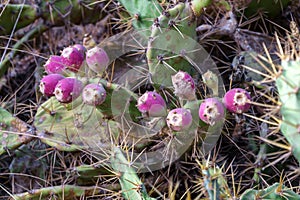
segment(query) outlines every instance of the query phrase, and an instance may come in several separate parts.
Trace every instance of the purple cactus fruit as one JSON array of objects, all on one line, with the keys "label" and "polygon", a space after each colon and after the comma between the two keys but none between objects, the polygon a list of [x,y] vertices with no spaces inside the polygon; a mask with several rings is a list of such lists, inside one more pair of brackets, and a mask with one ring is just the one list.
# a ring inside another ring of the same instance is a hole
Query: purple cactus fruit
[{"label": "purple cactus fruit", "polygon": [[86,49],[83,45],[79,44],[76,44],[72,46],[75,48],[85,57]]},{"label": "purple cactus fruit", "polygon": [[245,90],[240,88],[235,88],[230,90],[224,95],[223,102],[228,111],[235,113],[242,113],[248,111],[250,107],[250,102],[251,98],[249,93]]},{"label": "purple cactus fruit", "polygon": [[179,71],[179,72],[172,76],[172,83],[174,87],[175,91],[174,90],[175,95],[182,99],[189,100],[193,100],[196,98],[195,91],[195,84],[193,79],[188,73],[181,71]]},{"label": "purple cactus fruit", "polygon": [[75,73],[78,72],[83,63],[84,59],[84,56],[77,48],[73,47],[68,47],[63,50],[61,56],[66,59],[64,59],[64,63],[69,70],[75,72]]},{"label": "purple cactus fruit", "polygon": [[161,117],[166,115],[166,104],[162,96],[155,92],[148,92],[148,91],[142,95],[138,100],[137,107],[138,108],[140,112],[145,113],[149,116],[152,117]]},{"label": "purple cactus fruit", "polygon": [[60,74],[50,74],[48,75],[43,77],[40,82],[39,87],[42,94],[48,97],[54,96],[54,91],[56,86],[59,81],[65,78],[65,77]]},{"label": "purple cactus fruit", "polygon": [[93,48],[88,50],[86,54],[86,62],[89,68],[95,72],[98,73],[102,73],[104,72],[106,67],[109,63],[109,58],[106,52],[101,48],[96,46],[96,47]]},{"label": "purple cactus fruit", "polygon": [[222,103],[216,98],[206,98],[201,104],[199,110],[199,118],[206,123],[212,126],[213,125],[218,121],[222,120],[224,117],[224,107]]},{"label": "purple cactus fruit", "polygon": [[66,68],[65,63],[65,58],[61,57],[63,56],[51,55],[47,61],[44,66],[47,73],[48,74],[62,74]]},{"label": "purple cactus fruit", "polygon": [[102,84],[91,83],[91,84],[86,85],[83,90],[82,95],[83,102],[89,105],[97,106],[101,104],[105,101],[106,95],[106,91],[103,86]]},{"label": "purple cactus fruit", "polygon": [[174,131],[182,131],[188,129],[191,125],[193,120],[192,117],[190,110],[183,108],[178,108],[174,109],[169,112],[166,121],[167,119],[167,124],[169,128],[170,128]]},{"label": "purple cactus fruit", "polygon": [[80,96],[83,86],[82,82],[79,80],[75,78],[68,77],[59,81],[56,86],[55,89],[54,93],[58,101],[64,103],[69,103],[74,100],[79,96]]}]

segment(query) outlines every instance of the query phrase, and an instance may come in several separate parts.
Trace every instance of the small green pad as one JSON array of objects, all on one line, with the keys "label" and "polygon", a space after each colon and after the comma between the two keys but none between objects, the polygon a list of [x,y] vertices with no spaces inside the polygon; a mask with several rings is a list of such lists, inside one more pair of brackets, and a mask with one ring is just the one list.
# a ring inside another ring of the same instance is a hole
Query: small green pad
[{"label": "small green pad", "polygon": [[287,188],[283,185],[279,183],[276,183],[272,185],[265,189],[260,190],[250,189],[246,190],[242,195],[240,199],[242,200],[259,199],[281,200],[299,200],[300,198],[300,196],[296,194],[293,190]]},{"label": "small green pad", "polygon": [[32,140],[31,134],[29,130],[29,126],[24,122],[17,118],[12,116],[12,114],[8,112],[8,111],[1,107],[0,108],[0,136],[1,140],[0,149],[0,156],[8,150],[12,150],[17,148],[22,145],[22,144],[27,143]]}]

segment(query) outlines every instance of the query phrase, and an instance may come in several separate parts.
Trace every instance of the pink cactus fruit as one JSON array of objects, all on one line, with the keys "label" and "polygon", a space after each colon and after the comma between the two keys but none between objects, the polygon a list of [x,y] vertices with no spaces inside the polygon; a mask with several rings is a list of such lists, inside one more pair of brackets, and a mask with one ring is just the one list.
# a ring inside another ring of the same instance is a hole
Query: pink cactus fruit
[{"label": "pink cactus fruit", "polygon": [[174,90],[175,95],[182,99],[189,100],[193,100],[196,98],[195,91],[195,84],[193,79],[188,73],[181,71],[179,71],[179,72],[172,76],[172,83],[174,87],[175,91]]},{"label": "pink cactus fruit", "polygon": [[74,100],[79,96],[80,96],[83,86],[82,82],[79,80],[75,78],[68,77],[59,81],[56,86],[55,89],[54,93],[58,101],[64,103],[69,103]]},{"label": "pink cactus fruit", "polygon": [[65,58],[61,57],[63,56],[51,55],[47,61],[44,66],[47,73],[48,74],[62,74],[66,68],[65,62]]},{"label": "pink cactus fruit", "polygon": [[138,108],[140,112],[145,113],[149,116],[152,117],[161,117],[166,115],[166,104],[164,100],[161,95],[160,95],[154,91],[152,92],[147,91],[147,92],[142,95],[138,100],[137,104],[137,108]]},{"label": "pink cactus fruit", "polygon": [[83,102],[86,104],[96,106],[100,105],[105,101],[106,95],[106,91],[103,86],[102,84],[91,83],[91,84],[86,85],[83,90],[82,95]]},{"label": "pink cactus fruit", "polygon": [[216,98],[206,98],[201,104],[199,110],[199,118],[206,123],[212,126],[213,125],[218,121],[222,120],[224,117],[224,107],[222,103]]},{"label": "pink cactus fruit", "polygon": [[84,59],[84,56],[77,48],[73,47],[67,47],[62,51],[61,56],[66,59],[64,59],[64,63],[69,70],[75,72],[75,73],[78,72],[83,63]]},{"label": "pink cactus fruit", "polygon": [[251,98],[249,93],[245,90],[240,88],[233,88],[226,93],[223,99],[223,102],[228,111],[234,113],[242,113],[248,111],[250,107],[250,102]]},{"label": "pink cactus fruit", "polygon": [[85,57],[86,49],[82,44],[76,44],[72,46],[75,48]]},{"label": "pink cactus fruit", "polygon": [[105,69],[109,63],[109,58],[106,52],[101,48],[96,46],[96,47],[93,48],[88,50],[86,54],[86,62],[89,68],[95,72],[100,74],[104,72],[105,70]]},{"label": "pink cactus fruit", "polygon": [[56,86],[59,81],[65,78],[65,77],[60,74],[50,74],[48,75],[43,77],[40,82],[39,87],[42,94],[48,97],[54,96],[54,91]]},{"label": "pink cactus fruit", "polygon": [[169,112],[166,121],[167,119],[167,124],[169,128],[170,128],[174,131],[181,131],[186,130],[191,126],[193,119],[192,121],[192,116],[190,110],[183,108],[177,108],[175,109],[174,109]]}]

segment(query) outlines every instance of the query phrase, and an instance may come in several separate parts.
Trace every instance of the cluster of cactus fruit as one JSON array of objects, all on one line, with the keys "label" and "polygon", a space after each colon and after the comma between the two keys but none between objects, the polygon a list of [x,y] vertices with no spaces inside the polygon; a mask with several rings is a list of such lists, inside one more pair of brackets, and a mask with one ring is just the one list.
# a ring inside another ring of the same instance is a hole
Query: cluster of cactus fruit
[{"label": "cluster of cactus fruit", "polygon": [[67,75],[68,71],[78,73],[82,67],[85,60],[90,69],[97,72],[104,71],[109,61],[107,54],[99,47],[95,47],[87,51],[83,45],[77,44],[66,48],[62,51],[61,56],[53,55],[49,58],[44,66],[46,71],[48,75],[43,77],[40,82],[40,90],[42,94],[48,97],[55,96],[58,101],[62,103],[69,103],[79,97],[82,92],[82,101],[88,105],[92,105],[96,106],[101,104],[105,101],[106,95],[106,91],[101,83],[93,83],[87,84],[84,88],[84,85],[82,81],[74,77],[65,77],[64,74]]},{"label": "cluster of cactus fruit", "polygon": [[[95,47],[87,51],[84,46],[77,44],[63,49],[61,56],[53,55],[50,57],[44,66],[48,75],[44,76],[40,83],[40,91],[47,97],[55,96],[58,101],[62,103],[70,103],[81,95],[84,103],[88,105],[98,106],[104,102],[106,97],[106,91],[101,83],[91,83],[84,86],[82,81],[74,77],[66,77],[62,74],[67,74],[67,70],[77,73],[81,68],[85,61],[93,71],[102,73],[109,62],[109,58],[104,50],[98,47]],[[199,118],[207,124],[211,125],[225,117],[224,105],[229,112],[238,113],[246,112],[250,107],[250,95],[246,90],[239,88],[235,88],[228,91],[225,95],[222,104],[219,99],[215,97],[205,99],[201,104],[199,108]],[[163,117],[167,115],[167,124],[173,131],[182,131],[188,129],[191,125],[193,120],[190,111],[184,108],[177,108],[172,110],[167,114],[167,105],[163,97],[158,93],[154,91],[150,92],[148,91],[138,99],[137,107],[139,111],[149,117]],[[186,72],[180,71],[171,77],[174,88],[174,93],[179,99],[184,100],[192,101],[196,99],[196,92],[195,83],[191,75]]]},{"label": "cluster of cactus fruit", "polygon": [[[249,93],[245,90],[241,88],[233,88],[226,93],[223,99],[223,104],[219,99],[215,97],[204,99],[200,105],[199,110],[199,118],[207,124],[212,126],[218,121],[225,117],[225,108],[230,112],[240,114],[249,110],[251,102],[251,98]],[[139,97],[137,106],[140,112],[144,113],[147,117],[166,117],[167,105],[165,101],[161,95],[154,91],[144,93],[140,98]],[[196,100],[196,95],[195,84],[193,79],[187,72],[179,71],[172,78],[174,89],[174,93],[179,99],[186,100]],[[185,108],[175,108],[168,113],[166,118],[167,124],[173,131],[182,131],[187,129],[191,126],[193,119],[190,110]]]}]

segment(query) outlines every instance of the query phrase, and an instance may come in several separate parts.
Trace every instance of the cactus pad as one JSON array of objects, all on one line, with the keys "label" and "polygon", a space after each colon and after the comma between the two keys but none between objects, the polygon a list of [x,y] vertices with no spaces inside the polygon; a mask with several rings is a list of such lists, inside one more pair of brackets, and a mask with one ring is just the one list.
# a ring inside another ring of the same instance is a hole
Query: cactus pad
[{"label": "cactus pad", "polygon": [[241,200],[258,199],[263,199],[282,200],[287,200],[285,199],[294,200],[299,200],[300,198],[300,196],[298,195],[290,189],[287,188],[283,185],[279,183],[275,183],[267,188],[261,190],[249,189],[244,192],[240,198]]},{"label": "cactus pad", "polygon": [[9,112],[4,109],[4,108],[0,107],[0,119],[1,117],[0,124],[0,136],[1,140],[0,149],[0,155],[4,153],[9,150],[12,150],[17,148],[23,144],[28,142],[32,140],[30,129],[28,125],[24,122],[17,118],[12,116]]},{"label": "cactus pad", "polygon": [[300,83],[300,61],[289,60],[287,61],[283,60],[281,63],[282,71],[276,81],[276,85],[279,93],[280,99],[282,103],[281,108],[282,120],[281,127],[280,127],[283,134],[291,145],[293,154],[300,164],[300,148],[299,144],[300,140],[300,126],[299,121],[300,123],[300,117],[299,113],[300,109],[300,97],[299,93]]},{"label": "cactus pad", "polygon": [[[34,124],[37,130],[37,134],[43,142],[60,150],[69,151],[78,150],[82,148],[93,148],[106,147],[109,143],[110,133],[108,130],[108,124],[117,127],[116,122],[104,120],[102,113],[98,111],[95,107],[82,104],[81,98],[74,102],[71,111],[66,107],[69,105],[64,105],[60,103],[53,97],[40,106],[35,117],[35,121]],[[111,128],[115,131],[114,134],[118,134],[117,129]]]}]

